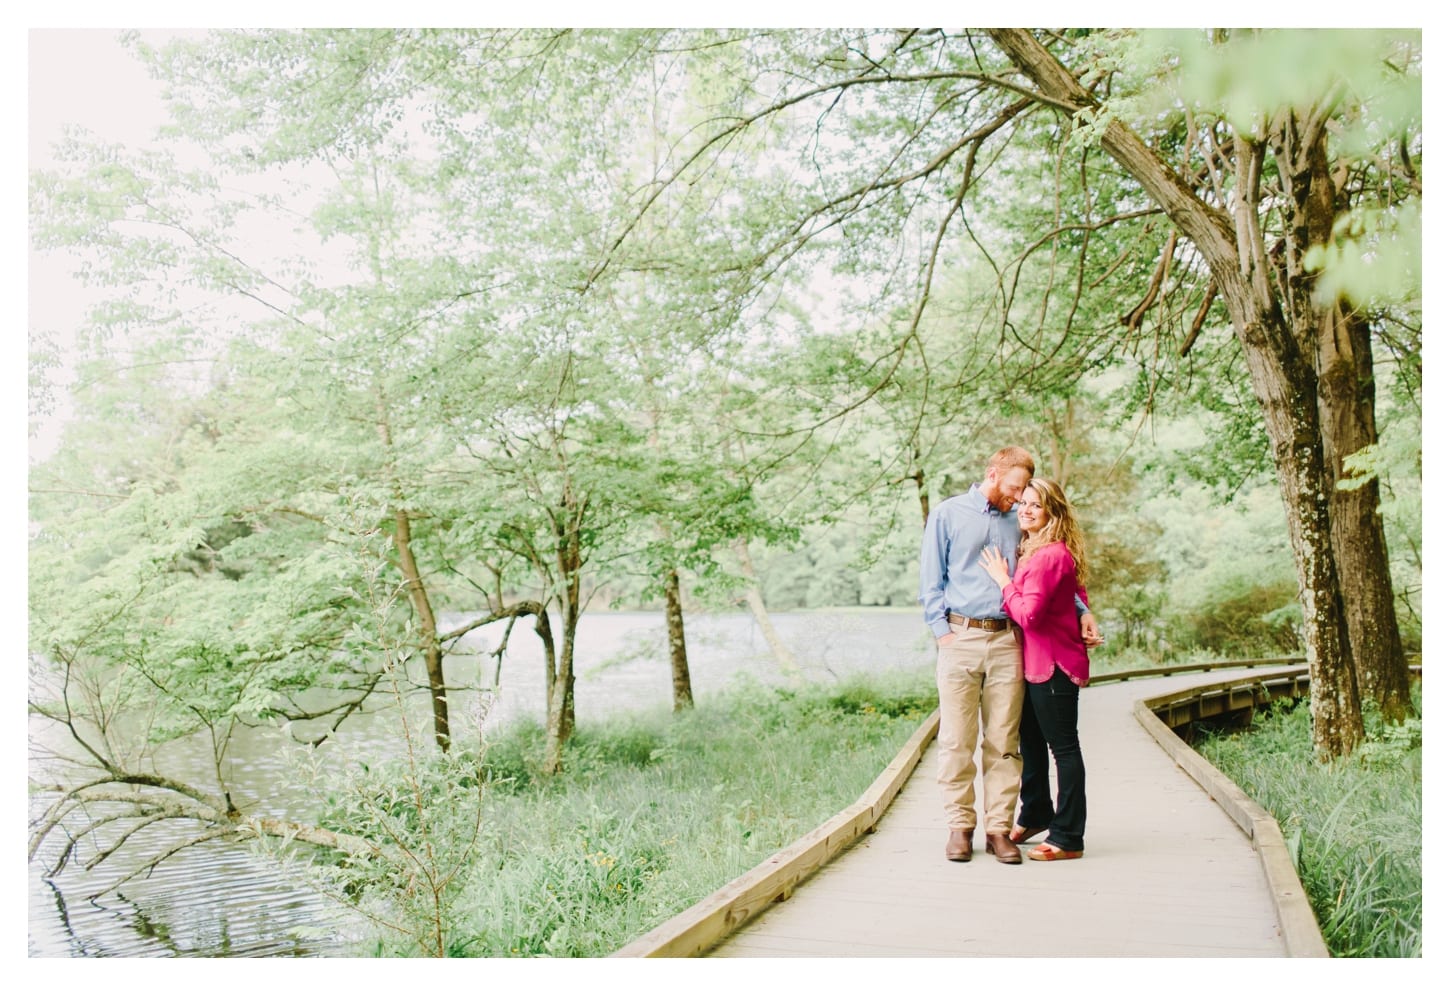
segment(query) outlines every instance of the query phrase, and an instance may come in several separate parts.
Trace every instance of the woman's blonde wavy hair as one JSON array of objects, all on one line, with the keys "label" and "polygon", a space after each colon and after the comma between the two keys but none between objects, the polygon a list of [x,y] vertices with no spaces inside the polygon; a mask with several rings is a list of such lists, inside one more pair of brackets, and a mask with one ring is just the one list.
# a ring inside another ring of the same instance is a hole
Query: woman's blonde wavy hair
[{"label": "woman's blonde wavy hair", "polygon": [[1087,586],[1087,563],[1084,537],[1073,510],[1061,486],[1051,479],[1033,478],[1028,485],[1039,494],[1045,518],[1045,522],[1042,528],[1023,539],[1020,546],[1021,560],[1025,560],[1042,547],[1059,541],[1065,544],[1077,567],[1077,577],[1080,585]]}]

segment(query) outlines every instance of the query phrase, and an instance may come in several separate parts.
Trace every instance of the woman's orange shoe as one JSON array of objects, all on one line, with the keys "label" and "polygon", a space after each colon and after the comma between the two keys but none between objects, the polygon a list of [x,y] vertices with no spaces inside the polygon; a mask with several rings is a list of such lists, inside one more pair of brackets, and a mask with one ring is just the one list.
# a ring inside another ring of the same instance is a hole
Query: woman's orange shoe
[{"label": "woman's orange shoe", "polygon": [[1081,858],[1084,854],[1082,850],[1075,851],[1063,850],[1046,843],[1042,843],[1027,853],[1028,858],[1038,861],[1050,861],[1065,860]]}]

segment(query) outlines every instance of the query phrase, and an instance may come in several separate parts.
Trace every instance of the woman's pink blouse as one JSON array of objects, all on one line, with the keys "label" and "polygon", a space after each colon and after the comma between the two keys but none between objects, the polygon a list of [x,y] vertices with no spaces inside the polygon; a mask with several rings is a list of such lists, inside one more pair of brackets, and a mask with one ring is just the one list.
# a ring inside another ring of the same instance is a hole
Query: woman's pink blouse
[{"label": "woman's pink blouse", "polygon": [[1089,659],[1073,597],[1076,592],[1087,603],[1086,591],[1078,585],[1076,564],[1064,543],[1056,542],[1039,549],[1017,567],[1013,580],[1002,590],[1005,611],[1021,629],[1025,679],[1038,684],[1050,679],[1056,666],[1060,666],[1072,681],[1080,686],[1086,686],[1089,678]]}]

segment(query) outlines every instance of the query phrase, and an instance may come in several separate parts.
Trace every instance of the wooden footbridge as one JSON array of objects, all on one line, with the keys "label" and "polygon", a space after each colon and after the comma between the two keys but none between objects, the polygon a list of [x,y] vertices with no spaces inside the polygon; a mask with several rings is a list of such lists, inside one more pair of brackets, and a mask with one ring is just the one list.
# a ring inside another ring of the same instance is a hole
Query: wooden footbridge
[{"label": "wooden footbridge", "polygon": [[1166,680],[1160,670],[1097,677],[1081,695],[1079,730],[1087,769],[1089,816],[1083,859],[1003,865],[984,852],[980,827],[970,864],[944,860],[946,825],[934,779],[937,716],[933,713],[861,799],[786,849],[618,952],[617,956],[809,957],[1324,957],[1328,953],[1274,819],[1195,753],[1172,731],[1198,719],[1249,714],[1254,705],[1279,696],[1308,695],[1307,669],[1302,665],[1246,668],[1251,662],[1230,668],[1221,665],[1176,669],[1192,673]]}]

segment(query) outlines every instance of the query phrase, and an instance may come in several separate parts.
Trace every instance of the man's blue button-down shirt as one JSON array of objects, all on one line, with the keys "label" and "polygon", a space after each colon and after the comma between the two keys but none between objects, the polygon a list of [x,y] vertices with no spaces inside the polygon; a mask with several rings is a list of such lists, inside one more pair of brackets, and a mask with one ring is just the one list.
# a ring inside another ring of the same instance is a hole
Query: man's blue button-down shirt
[{"label": "man's blue button-down shirt", "polygon": [[983,548],[989,544],[998,548],[1006,558],[1010,574],[1015,572],[1020,531],[1015,508],[1005,513],[992,506],[975,483],[968,492],[945,500],[929,513],[924,530],[920,559],[920,601],[924,608],[924,618],[934,637],[938,638],[953,630],[947,619],[947,611],[974,618],[1004,618],[1002,591],[979,563]]}]

